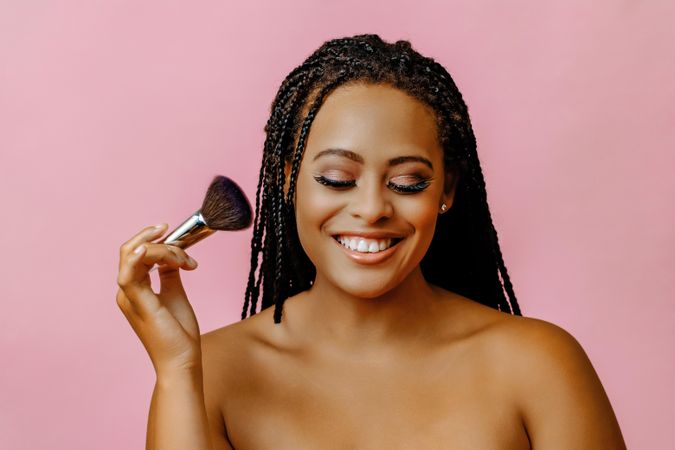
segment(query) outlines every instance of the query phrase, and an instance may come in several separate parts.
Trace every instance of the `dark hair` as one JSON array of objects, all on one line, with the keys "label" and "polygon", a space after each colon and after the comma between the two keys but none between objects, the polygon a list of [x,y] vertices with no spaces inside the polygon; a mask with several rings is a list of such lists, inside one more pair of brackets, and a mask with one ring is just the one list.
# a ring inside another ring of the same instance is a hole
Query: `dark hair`
[{"label": "dark hair", "polygon": [[[242,314],[244,320],[250,303],[250,315],[256,314],[256,307],[262,284],[262,310],[274,304],[274,323],[280,324],[284,299],[310,288],[317,271],[302,248],[298,238],[294,214],[293,198],[299,165],[311,124],[326,97],[337,87],[351,83],[387,84],[403,91],[431,107],[435,113],[440,142],[444,151],[445,170],[457,170],[459,178],[452,207],[444,214],[439,215],[431,244],[420,264],[423,275],[428,282],[472,299],[487,306],[516,315],[521,314],[503,259],[487,202],[485,183],[476,150],[476,142],[466,106],[456,85],[444,67],[431,58],[423,56],[413,49],[409,41],[399,40],[393,44],[385,42],[377,34],[363,34],[327,41],[289,74],[282,83],[271,106],[271,115],[264,129],[266,137],[260,174],[256,195],[255,215],[251,245],[251,265]],[[285,163],[291,163],[290,186],[284,199]],[[257,281],[256,274],[261,251],[262,255]]]}]

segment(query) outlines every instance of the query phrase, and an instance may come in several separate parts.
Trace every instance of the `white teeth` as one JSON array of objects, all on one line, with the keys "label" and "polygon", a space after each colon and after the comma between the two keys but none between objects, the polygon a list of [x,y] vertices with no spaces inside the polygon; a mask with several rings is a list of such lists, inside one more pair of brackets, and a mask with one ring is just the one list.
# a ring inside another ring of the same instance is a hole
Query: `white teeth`
[{"label": "white teeth", "polygon": [[392,238],[375,240],[371,239],[367,240],[362,238],[355,237],[353,238],[341,236],[337,236],[337,240],[344,246],[352,250],[365,253],[374,253],[385,250],[391,246],[392,242]]},{"label": "white teeth", "polygon": [[358,246],[356,250],[360,252],[367,252],[368,250],[368,246],[365,240],[361,239],[362,240],[359,240]]}]

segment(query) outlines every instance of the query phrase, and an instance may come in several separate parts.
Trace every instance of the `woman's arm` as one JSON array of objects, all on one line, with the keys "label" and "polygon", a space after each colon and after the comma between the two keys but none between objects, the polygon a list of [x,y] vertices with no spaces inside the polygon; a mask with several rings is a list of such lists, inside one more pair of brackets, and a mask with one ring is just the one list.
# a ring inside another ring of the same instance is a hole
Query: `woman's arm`
[{"label": "woman's arm", "polygon": [[204,398],[201,367],[194,370],[163,375],[158,375],[151,402],[149,414],[146,450],[192,449],[197,450],[214,450],[211,440]]},{"label": "woman's arm", "polygon": [[619,425],[609,400],[598,376],[585,352],[576,339],[563,329],[546,321],[525,318],[516,325],[517,344],[522,350],[513,352],[517,355],[512,367],[515,372],[514,383],[521,406],[524,421],[533,450],[564,450],[585,449],[622,450],[626,449]]},{"label": "woman's arm", "polygon": [[[208,408],[205,403],[202,350],[198,323],[181,281],[180,269],[194,270],[198,265],[183,249],[152,241],[162,235],[168,224],[153,227],[146,227],[120,246],[120,258],[117,282],[119,287],[116,297],[117,304],[146,349],[156,371],[156,381],[149,412],[146,442],[146,450],[170,450],[174,449],[209,450],[231,448],[222,444],[222,438],[210,426]],[[153,291],[149,271],[155,264],[159,264],[160,289],[158,294]]]},{"label": "woman's arm", "polygon": [[217,393],[205,387],[201,368],[199,370],[158,377],[153,392],[150,408],[147,431],[146,450],[184,449],[205,450],[234,450],[227,438]]}]

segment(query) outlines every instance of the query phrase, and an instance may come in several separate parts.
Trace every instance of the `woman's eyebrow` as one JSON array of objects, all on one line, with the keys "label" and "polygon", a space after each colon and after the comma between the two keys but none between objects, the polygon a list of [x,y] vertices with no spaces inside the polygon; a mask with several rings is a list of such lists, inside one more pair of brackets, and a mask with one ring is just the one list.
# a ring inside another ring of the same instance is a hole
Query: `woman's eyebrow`
[{"label": "woman's eyebrow", "polygon": [[[321,157],[327,155],[335,155],[345,157],[356,162],[363,164],[364,162],[363,158],[358,154],[349,150],[338,148],[331,148],[320,151],[313,159],[314,162]],[[433,166],[430,160],[424,157],[415,155],[411,155],[407,156],[401,156],[390,159],[388,162],[389,167],[411,161],[423,163],[433,170]]]}]

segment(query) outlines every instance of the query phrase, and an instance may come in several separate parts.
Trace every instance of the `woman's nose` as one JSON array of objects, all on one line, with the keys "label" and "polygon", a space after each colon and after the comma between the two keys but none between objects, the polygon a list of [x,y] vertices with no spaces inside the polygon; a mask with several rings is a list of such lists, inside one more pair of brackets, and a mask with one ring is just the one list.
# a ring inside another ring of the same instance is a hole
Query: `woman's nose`
[{"label": "woman's nose", "polygon": [[354,217],[358,217],[368,223],[374,223],[380,220],[384,217],[391,217],[393,211],[393,207],[384,190],[387,189],[375,182],[365,182],[354,189],[355,194],[351,200],[351,206],[350,204],[351,213]]}]

